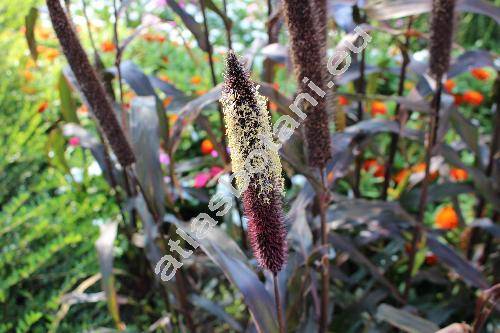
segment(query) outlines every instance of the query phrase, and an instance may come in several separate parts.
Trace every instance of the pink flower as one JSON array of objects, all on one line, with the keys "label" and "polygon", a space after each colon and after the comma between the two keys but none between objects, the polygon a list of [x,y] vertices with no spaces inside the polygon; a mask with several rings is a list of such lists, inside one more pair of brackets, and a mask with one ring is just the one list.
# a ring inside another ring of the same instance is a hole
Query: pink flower
[{"label": "pink flower", "polygon": [[220,174],[224,169],[221,167],[217,166],[213,166],[212,168],[211,166],[210,173],[210,177],[212,178]]},{"label": "pink flower", "polygon": [[195,176],[194,183],[194,187],[197,188],[204,188],[211,178],[211,174],[207,172],[201,172]]},{"label": "pink flower", "polygon": [[218,156],[218,152],[215,150],[214,150],[210,153],[212,157],[217,158]]},{"label": "pink flower", "polygon": [[159,156],[159,160],[161,164],[165,165],[169,165],[170,163],[170,159],[169,155],[163,152],[160,152]]},{"label": "pink flower", "polygon": [[80,145],[80,138],[78,137],[71,137],[69,140],[69,145],[73,147],[76,147]]}]

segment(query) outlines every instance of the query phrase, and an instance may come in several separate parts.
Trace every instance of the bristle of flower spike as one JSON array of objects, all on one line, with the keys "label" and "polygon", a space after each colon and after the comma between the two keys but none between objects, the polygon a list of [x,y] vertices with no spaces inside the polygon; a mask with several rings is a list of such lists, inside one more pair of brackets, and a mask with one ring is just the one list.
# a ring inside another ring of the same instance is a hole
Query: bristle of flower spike
[{"label": "bristle of flower spike", "polygon": [[453,34],[455,0],[433,0],[430,30],[431,28],[430,45],[430,71],[436,78],[440,79],[447,71],[449,66]]},{"label": "bristle of flower spike", "polygon": [[[322,90],[326,92],[325,81],[325,70],[324,43],[325,39],[324,34],[318,33],[318,24],[315,23],[317,13],[312,9],[310,0],[283,0],[283,8],[289,32],[291,45],[291,52],[295,75],[299,85],[299,91],[310,93],[318,103],[315,107],[308,103],[305,106],[305,112],[308,116],[305,120],[305,135],[307,146],[309,164],[314,167],[323,168],[331,157],[331,148],[328,124],[328,118],[326,110],[327,102],[325,98],[315,95],[308,86],[309,82],[312,82]],[[306,78],[310,80],[303,80]]]},{"label": "bristle of flower spike", "polygon": [[60,42],[62,49],[84,95],[92,109],[107,140],[121,165],[126,166],[132,164],[135,160],[134,154],[127,139],[122,130],[112,106],[106,95],[104,88],[92,66],[67,16],[60,3],[60,0],[48,0],[46,1],[53,27]]},{"label": "bristle of flower spike", "polygon": [[[286,260],[286,232],[282,204],[283,181],[281,164],[277,150],[273,148],[270,119],[266,106],[266,99],[259,95],[247,72],[234,53],[230,51],[227,56],[225,73],[221,99],[226,127],[233,171],[236,175],[237,186],[243,193],[243,199],[244,211],[249,220],[248,225],[248,233],[255,256],[261,266],[275,273],[280,271]],[[249,172],[248,166],[254,167],[254,173]]]}]

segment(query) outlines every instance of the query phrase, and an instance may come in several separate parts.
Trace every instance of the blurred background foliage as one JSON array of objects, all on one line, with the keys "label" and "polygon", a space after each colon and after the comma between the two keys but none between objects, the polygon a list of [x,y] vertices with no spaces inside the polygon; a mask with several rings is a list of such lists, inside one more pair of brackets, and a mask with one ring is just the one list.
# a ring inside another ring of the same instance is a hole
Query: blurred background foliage
[{"label": "blurred background foliage", "polygon": [[[122,214],[115,195],[90,151],[82,148],[81,138],[64,136],[62,124],[76,120],[94,136],[99,134],[77,93],[65,90],[65,78],[61,73],[65,63],[42,1],[19,0],[0,3],[0,192],[0,332],[72,332],[95,331],[103,327],[120,327],[113,319],[98,281],[101,273],[95,243],[99,236],[99,225],[120,220]],[[206,94],[213,86],[207,55],[165,1],[124,1],[126,9],[118,28],[121,41],[149,22],[152,27],[143,29],[124,51],[123,60],[132,60],[142,72],[174,85],[181,92],[178,98],[157,90],[162,105],[169,113],[168,120],[173,127],[178,110],[188,101]],[[362,253],[385,271],[385,277],[371,278],[369,269],[360,264],[366,258],[346,245],[337,252],[355,251],[359,260],[335,271],[333,297],[341,306],[335,309],[333,323],[336,332],[391,331],[387,324],[375,325],[374,312],[366,310],[391,297],[386,289],[369,289],[387,278],[400,290],[405,273],[404,240],[371,243]],[[168,331],[169,325],[160,322],[167,313],[155,279],[140,247],[136,247],[121,221],[114,250],[115,289],[119,292],[120,317],[129,332]],[[185,199],[174,198],[177,214],[186,220],[207,209],[206,200],[215,190],[211,178],[225,167],[206,127],[197,122],[183,131],[175,160]],[[198,273],[193,269],[187,279],[202,296],[190,295],[189,304],[199,310],[192,314],[200,327],[207,321],[207,332],[242,331],[251,321],[240,291],[201,255],[192,265],[208,265]],[[471,321],[478,292],[456,279],[446,285],[444,269],[435,265],[436,258],[423,249],[419,255],[420,265],[436,275],[422,275],[418,295],[411,295],[419,314],[440,326],[452,322]],[[68,1],[77,30],[89,55],[97,51],[105,69],[115,65],[115,46],[113,42],[113,1],[86,1],[95,45],[89,39],[81,1]],[[492,134],[493,83],[497,74],[492,67],[487,67],[487,80],[480,80],[468,70],[453,78],[455,99],[472,90],[481,96],[460,105],[460,112],[477,130],[480,137]],[[368,50],[368,63],[383,69],[367,76],[367,95],[394,95],[397,90],[398,73],[388,70],[401,64],[395,37],[377,30]],[[260,39],[266,41],[267,5],[265,1],[228,1],[228,12],[233,24],[232,35],[234,48],[243,54]],[[461,13],[455,41],[462,47],[454,55],[475,49],[486,49],[498,61],[500,30],[493,18],[472,13]],[[439,176],[448,181],[463,180],[468,188],[456,196],[438,195],[427,207],[425,220],[428,227],[439,225],[439,210],[452,205],[461,209],[462,218],[469,224],[475,217],[476,189],[468,176],[453,175],[449,167]],[[395,165],[401,180],[396,182],[390,196],[410,212],[415,212],[415,192],[399,183],[408,182],[409,174],[417,172],[424,153],[421,146],[404,141],[406,154],[397,154]],[[376,143],[366,145],[360,188],[366,199],[379,199],[382,180],[378,175],[390,136],[378,135]],[[207,11],[211,42],[214,47],[214,66],[216,83],[221,83],[226,40],[224,23],[214,11]],[[273,87],[286,96],[292,96],[296,86],[285,63],[277,64]],[[366,102],[368,117],[390,120],[396,103],[389,99],[378,105]],[[34,32],[38,57],[35,63],[26,42],[26,21],[32,8],[37,8]],[[287,203],[290,208],[305,179],[287,171]],[[447,243],[460,252],[465,228],[461,225],[442,235]],[[225,232],[244,248],[240,239],[237,209],[225,222]],[[220,136],[217,108],[213,104],[202,112],[216,137]],[[335,179],[335,191],[342,195],[351,195],[350,179]],[[409,47],[425,60],[426,39],[414,38]],[[203,21],[197,2],[181,1],[198,23]],[[131,101],[140,93],[124,84],[124,107],[129,110]],[[428,33],[428,14],[416,17],[414,30]],[[477,163],[473,150],[460,151],[461,161],[470,167]],[[489,283],[499,282],[491,263],[481,269]],[[163,177],[169,177],[169,157],[159,153]],[[421,130],[425,123],[415,115],[407,124],[410,129]],[[335,45],[344,34],[332,24],[330,45]],[[338,89],[348,97],[356,91],[353,82],[347,82]],[[263,68],[261,54],[254,63],[253,76],[258,80]],[[447,142],[457,142],[462,136],[451,129],[446,135]],[[395,29],[404,29],[403,18],[386,21]],[[362,235],[363,229],[358,225],[343,231],[351,235]],[[487,327],[490,332],[498,331],[499,317],[493,318]],[[418,82],[416,75],[407,81],[406,92],[412,90]],[[298,289],[301,281],[290,279],[287,288]],[[307,275],[311,267],[299,266],[297,275]],[[308,331],[309,322],[300,322],[296,331]],[[154,24],[159,18],[169,24],[157,30]],[[278,40],[287,45],[286,30],[282,29]],[[174,332],[188,331],[184,326],[174,322]],[[114,94],[118,94],[118,83],[113,79]],[[340,255],[335,260],[341,265],[346,258]],[[270,108],[274,112],[279,108],[273,100]],[[342,207],[336,207],[334,214],[342,214]],[[216,7],[223,8],[222,1],[214,1]],[[500,0],[493,0],[491,4],[500,7]],[[346,109],[352,106],[352,100],[346,100]],[[490,205],[485,216],[494,214]],[[259,280],[267,281],[260,271]],[[357,243],[361,251],[363,237]]]}]

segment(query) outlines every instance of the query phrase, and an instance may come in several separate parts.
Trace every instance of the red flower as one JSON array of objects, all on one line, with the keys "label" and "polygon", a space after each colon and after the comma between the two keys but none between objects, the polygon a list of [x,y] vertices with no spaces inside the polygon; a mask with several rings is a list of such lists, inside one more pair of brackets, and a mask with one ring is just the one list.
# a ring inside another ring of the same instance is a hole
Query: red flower
[{"label": "red flower", "polygon": [[482,68],[475,68],[471,70],[471,74],[477,79],[483,81],[485,81],[489,79],[490,75],[490,73],[484,69]]},{"label": "red flower", "polygon": [[377,116],[378,115],[384,115],[387,113],[387,109],[385,104],[383,102],[379,101],[373,101],[371,105],[371,113],[373,117]]},{"label": "red flower", "polygon": [[432,253],[427,253],[425,257],[425,262],[426,264],[431,266],[435,265],[438,261],[438,259],[436,255]]},{"label": "red flower", "polygon": [[458,106],[459,105],[463,104],[464,98],[463,100],[463,96],[459,94],[455,94],[454,97],[454,104]]},{"label": "red flower", "polygon": [[42,113],[47,109],[49,104],[47,103],[49,102],[45,101],[41,103],[40,104],[38,107],[37,111],[38,113]]},{"label": "red flower", "polygon": [[211,153],[214,149],[213,143],[210,140],[206,139],[202,141],[201,146],[201,150],[202,154],[207,155]]},{"label": "red flower", "polygon": [[115,46],[113,42],[111,41],[104,41],[101,45],[101,50],[106,53],[113,52],[114,52],[115,48]]},{"label": "red flower", "polygon": [[449,79],[444,83],[443,87],[447,93],[452,93],[452,90],[455,88],[456,84],[453,80]]},{"label": "red flower", "polygon": [[452,168],[450,171],[450,176],[453,180],[458,181],[463,181],[467,179],[468,178],[468,174],[466,170],[457,168]]},{"label": "red flower", "polygon": [[385,168],[384,166],[379,164],[375,159],[367,159],[369,160],[365,160],[363,165],[363,169],[367,172],[374,173],[372,174],[376,177],[383,177],[385,173]]},{"label": "red flower", "polygon": [[346,97],[341,95],[338,100],[338,104],[344,106],[349,105],[349,101]]},{"label": "red flower", "polygon": [[483,101],[484,100],[484,96],[480,93],[479,92],[470,90],[471,91],[466,91],[463,95],[463,100],[471,105],[475,106],[479,106]]},{"label": "red flower", "polygon": [[445,206],[440,209],[436,214],[435,219],[435,224],[437,228],[441,229],[445,229],[449,230],[454,229],[458,226],[459,221],[458,216],[453,207],[451,206]]}]

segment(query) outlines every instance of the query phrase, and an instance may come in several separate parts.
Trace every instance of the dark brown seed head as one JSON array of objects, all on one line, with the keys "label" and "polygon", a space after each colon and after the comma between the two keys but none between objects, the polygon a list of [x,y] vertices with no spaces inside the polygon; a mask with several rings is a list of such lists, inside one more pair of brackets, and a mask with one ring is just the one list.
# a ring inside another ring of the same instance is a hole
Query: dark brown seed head
[{"label": "dark brown seed head", "polygon": [[115,113],[102,85],[87,56],[68,18],[61,5],[59,0],[48,0],[46,1],[53,27],[61,45],[62,49],[84,95],[96,117],[103,132],[118,160],[122,166],[127,166],[133,163],[135,160],[134,154],[124,133],[120,126]]},{"label": "dark brown seed head", "polygon": [[[281,196],[283,189],[282,169],[277,151],[265,141],[272,140],[271,132],[270,119],[266,106],[266,100],[258,94],[254,85],[249,79],[249,75],[232,50],[227,57],[225,74],[221,100],[223,107],[233,172],[235,173],[238,187],[243,193],[243,199],[244,211],[249,220],[248,225],[248,232],[252,247],[259,264],[274,273],[279,272],[286,261],[286,232],[284,223]],[[248,165],[252,166],[255,172],[249,172]]]},{"label": "dark brown seed head", "polygon": [[447,71],[449,66],[452,43],[453,33],[455,0],[433,0],[430,30],[431,28],[430,45],[430,71],[439,81]]},{"label": "dark brown seed head", "polygon": [[324,34],[318,32],[318,25],[325,25],[323,18],[323,23],[314,23],[318,19],[315,15],[320,15],[321,10],[315,12],[311,6],[311,0],[283,0],[283,8],[290,36],[291,52],[295,75],[299,85],[299,91],[309,93],[318,103],[316,106],[306,105],[305,110],[307,117],[305,120],[305,133],[309,162],[312,166],[321,168],[325,166],[327,162],[331,157],[330,146],[330,139],[328,125],[328,118],[326,110],[327,103],[325,98],[318,96],[309,88],[307,83],[302,79],[307,78],[324,91],[326,91],[324,70],[326,70],[324,52],[324,46],[325,38]]}]

